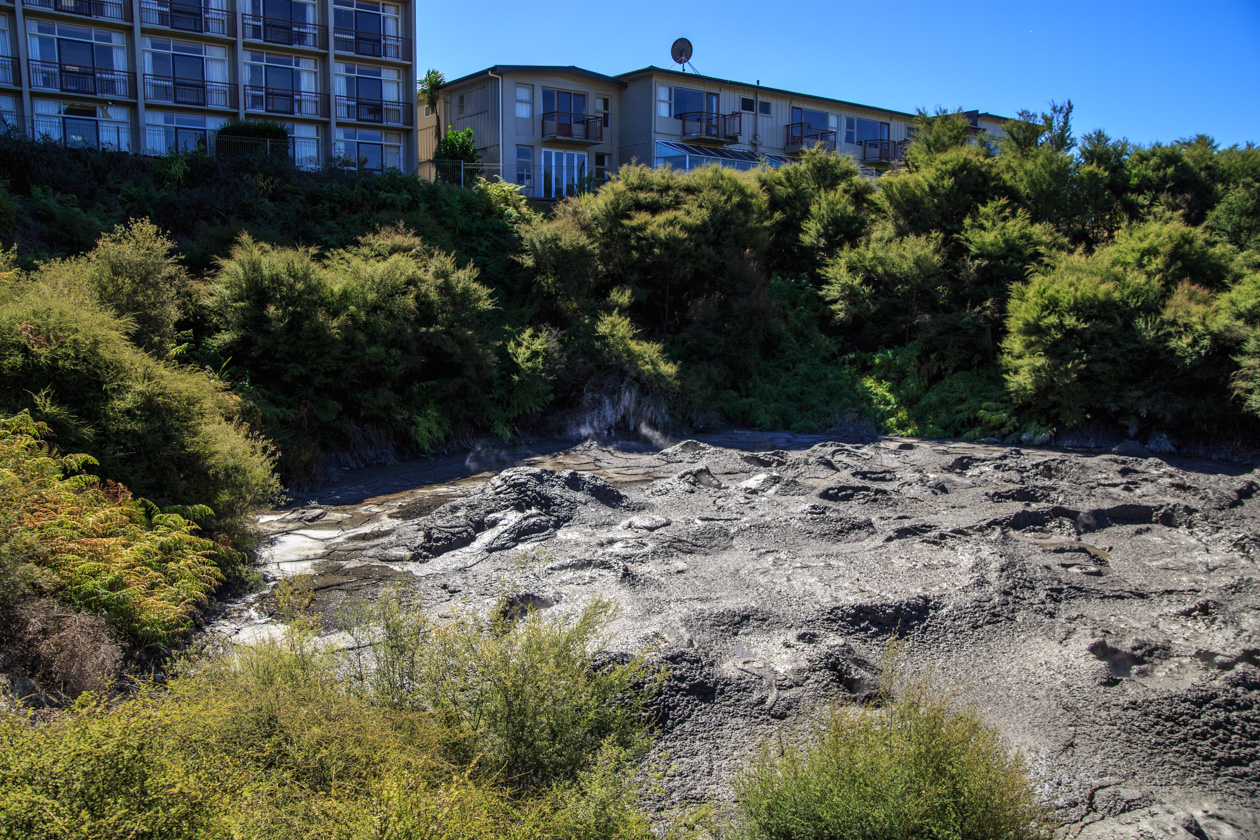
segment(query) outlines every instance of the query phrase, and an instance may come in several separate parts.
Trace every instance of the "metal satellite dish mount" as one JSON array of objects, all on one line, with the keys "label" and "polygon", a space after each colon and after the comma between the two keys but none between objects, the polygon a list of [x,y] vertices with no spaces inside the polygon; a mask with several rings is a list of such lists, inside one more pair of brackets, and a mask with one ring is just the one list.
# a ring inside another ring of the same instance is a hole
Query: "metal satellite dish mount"
[{"label": "metal satellite dish mount", "polygon": [[[691,42],[685,38],[678,38],[673,44],[671,48],[671,56],[674,63],[679,64],[684,72],[690,63],[690,59],[693,53],[693,48]],[[693,72],[699,73],[694,67],[694,65],[690,65]]]}]

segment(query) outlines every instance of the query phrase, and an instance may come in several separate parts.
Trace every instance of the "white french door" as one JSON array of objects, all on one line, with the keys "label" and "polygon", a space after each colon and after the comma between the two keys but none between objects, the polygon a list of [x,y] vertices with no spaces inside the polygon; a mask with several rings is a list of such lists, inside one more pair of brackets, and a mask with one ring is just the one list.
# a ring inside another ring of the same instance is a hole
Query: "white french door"
[{"label": "white french door", "polygon": [[541,177],[539,182],[540,196],[544,198],[560,198],[584,191],[587,172],[587,153],[561,150],[544,149],[541,154]]}]

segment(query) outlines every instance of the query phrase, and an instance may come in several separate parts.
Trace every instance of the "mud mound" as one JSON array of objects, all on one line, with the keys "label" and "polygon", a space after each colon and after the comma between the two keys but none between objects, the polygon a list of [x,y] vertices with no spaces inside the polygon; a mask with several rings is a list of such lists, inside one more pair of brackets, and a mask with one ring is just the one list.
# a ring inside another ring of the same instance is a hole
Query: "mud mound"
[{"label": "mud mound", "polygon": [[[1062,818],[1082,837],[1253,837],[1260,787],[1260,598],[1255,572],[1260,546],[1260,473],[1245,467],[1121,450],[1099,454],[901,440],[842,442],[777,435],[683,441],[659,452],[586,444],[499,473],[480,484],[431,485],[373,501],[277,514],[277,573],[314,568],[318,598],[407,581],[434,611],[470,602],[489,606],[508,590],[510,616],[532,607],[563,616],[597,594],[617,600],[623,613],[614,628],[620,651],[652,649],[670,672],[656,703],[660,750],[676,768],[661,804],[730,798],[732,776],[754,747],[788,721],[836,699],[870,696],[884,645],[895,636],[909,641],[908,670],[929,670],[973,703],[1031,758]],[[319,557],[334,558],[336,565],[310,566]]]}]

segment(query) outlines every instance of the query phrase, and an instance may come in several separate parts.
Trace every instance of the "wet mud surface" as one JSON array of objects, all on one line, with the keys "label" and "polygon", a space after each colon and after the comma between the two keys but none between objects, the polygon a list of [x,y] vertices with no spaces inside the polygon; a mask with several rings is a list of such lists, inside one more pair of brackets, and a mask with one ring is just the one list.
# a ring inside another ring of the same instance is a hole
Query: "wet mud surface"
[{"label": "wet mud surface", "polygon": [[[598,595],[619,602],[615,647],[651,650],[670,667],[667,687],[658,699],[658,750],[675,769],[665,783],[673,802],[731,799],[731,776],[759,741],[820,704],[871,690],[883,646],[894,633],[908,641],[907,668],[932,670],[1025,751],[1072,838],[1260,838],[1260,472],[1247,465],[1148,455],[1137,448],[1083,452],[893,439],[843,440],[786,435],[729,434],[660,448],[625,442],[544,445],[352,472],[262,520],[271,537],[264,559],[267,578],[312,574],[315,610],[333,635],[338,604],[400,585],[412,587],[431,611],[472,603],[489,605],[502,595],[562,615]],[[273,601],[265,592],[234,604],[210,626],[210,633],[243,642],[277,632]]]}]

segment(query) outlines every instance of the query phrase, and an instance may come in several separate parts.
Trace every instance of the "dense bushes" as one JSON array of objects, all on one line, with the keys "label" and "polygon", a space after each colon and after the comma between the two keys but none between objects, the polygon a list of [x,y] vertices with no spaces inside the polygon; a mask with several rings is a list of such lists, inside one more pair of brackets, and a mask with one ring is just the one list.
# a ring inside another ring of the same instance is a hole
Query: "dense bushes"
[{"label": "dense bushes", "polygon": [[742,819],[737,836],[751,840],[862,840],[956,838],[971,840],[1034,840],[1050,837],[1050,824],[1018,753],[1012,754],[974,709],[958,708],[927,681],[903,681],[896,692],[883,688],[880,704],[833,706],[815,723],[763,745],[736,785]]},{"label": "dense bushes", "polygon": [[[65,836],[156,838],[468,838],[645,838],[657,837],[637,802],[643,786],[633,776],[646,731],[640,661],[593,663],[607,608],[598,604],[566,624],[547,623],[533,615],[517,623],[468,616],[455,625],[431,622],[394,600],[375,610],[370,642],[381,662],[393,663],[386,678],[345,681],[355,663],[320,649],[302,619],[280,640],[241,650],[235,657],[196,660],[183,675],[114,705],[86,698],[70,713],[43,725],[0,711],[0,838],[32,838],[52,824]],[[434,632],[445,644],[430,649],[420,632]]]}]

